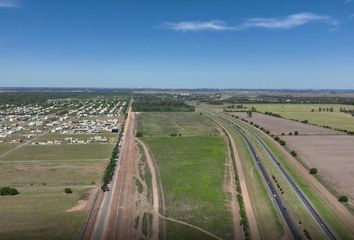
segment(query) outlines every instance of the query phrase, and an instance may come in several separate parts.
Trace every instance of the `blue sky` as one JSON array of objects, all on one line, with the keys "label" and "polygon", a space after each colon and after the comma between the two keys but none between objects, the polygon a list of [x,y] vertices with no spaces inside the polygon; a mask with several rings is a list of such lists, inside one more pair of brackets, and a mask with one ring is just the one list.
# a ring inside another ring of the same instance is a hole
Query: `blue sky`
[{"label": "blue sky", "polygon": [[221,88],[327,88],[354,89],[354,0],[324,0],[318,1],[300,0],[294,1],[276,0],[232,0],[185,0],[128,1],[110,0],[0,0],[0,86],[49,87],[102,87]]}]

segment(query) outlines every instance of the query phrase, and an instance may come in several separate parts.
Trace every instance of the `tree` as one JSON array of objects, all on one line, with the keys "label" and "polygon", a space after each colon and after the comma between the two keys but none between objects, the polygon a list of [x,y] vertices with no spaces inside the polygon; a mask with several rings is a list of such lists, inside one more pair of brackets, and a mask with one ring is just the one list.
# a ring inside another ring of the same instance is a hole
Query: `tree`
[{"label": "tree", "polygon": [[295,130],[294,135],[298,135],[299,134],[297,130],[296,132]]},{"label": "tree", "polygon": [[66,194],[70,194],[73,193],[72,189],[70,188],[65,188],[64,191]]},{"label": "tree", "polygon": [[8,187],[4,187],[0,188],[0,196],[15,195],[19,194],[18,190],[14,188]]},{"label": "tree", "polygon": [[252,110],[251,110],[247,111],[247,113],[248,117],[252,117],[252,112],[253,114]]},{"label": "tree", "polygon": [[309,171],[309,173],[313,175],[317,174],[318,171],[317,168],[311,168]]},{"label": "tree", "polygon": [[143,137],[143,133],[141,132],[137,132],[136,135],[136,137]]},{"label": "tree", "polygon": [[348,197],[344,195],[343,195],[339,197],[338,200],[340,202],[348,202]]}]

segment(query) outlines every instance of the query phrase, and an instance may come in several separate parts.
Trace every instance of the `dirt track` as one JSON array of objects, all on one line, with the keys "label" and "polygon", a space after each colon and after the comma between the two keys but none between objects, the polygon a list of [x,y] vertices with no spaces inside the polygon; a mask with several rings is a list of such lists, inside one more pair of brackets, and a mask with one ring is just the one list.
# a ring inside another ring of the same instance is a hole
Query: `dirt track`
[{"label": "dirt track", "polygon": [[152,230],[152,235],[151,239],[158,239],[159,235],[159,193],[157,179],[157,173],[156,175],[154,164],[148,149],[144,142],[138,139],[136,139],[138,143],[142,146],[151,175],[152,192],[153,196],[153,209]]},{"label": "dirt track", "polygon": [[243,170],[241,160],[238,153],[237,148],[237,146],[233,138],[229,132],[222,125],[218,123],[219,126],[223,129],[230,140],[230,141],[234,155],[239,179],[241,187],[242,195],[245,207],[250,229],[252,239],[256,240],[260,239],[260,236],[258,228],[257,222],[254,211],[253,210],[250,198],[248,192],[246,183],[246,179]]},{"label": "dirt track", "polygon": [[241,223],[241,217],[239,213],[239,205],[237,199],[235,176],[232,159],[230,146],[229,145],[229,140],[225,132],[221,129],[219,129],[220,132],[224,137],[226,145],[226,154],[225,175],[225,191],[229,193],[230,195],[230,204],[232,219],[233,220],[234,238],[236,240],[243,239],[243,231]]}]

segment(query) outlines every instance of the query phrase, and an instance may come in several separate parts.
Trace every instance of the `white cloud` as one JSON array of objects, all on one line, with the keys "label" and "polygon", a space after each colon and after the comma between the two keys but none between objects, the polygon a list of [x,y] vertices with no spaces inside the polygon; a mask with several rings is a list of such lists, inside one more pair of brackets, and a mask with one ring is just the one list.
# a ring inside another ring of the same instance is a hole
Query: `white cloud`
[{"label": "white cloud", "polygon": [[251,18],[238,25],[232,26],[225,22],[216,20],[203,22],[199,21],[180,22],[174,23],[169,22],[164,24],[165,28],[177,31],[201,31],[205,30],[214,31],[239,31],[248,29],[253,28],[276,29],[289,29],[307,24],[314,23],[322,23],[332,26],[330,27],[335,27],[338,25],[338,21],[328,16],[320,15],[312,13],[299,13],[297,14],[289,15],[283,18]]},{"label": "white cloud", "polygon": [[174,23],[168,22],[164,24],[165,27],[172,30],[179,31],[197,31],[206,30],[219,31],[223,31],[232,30],[232,28],[225,23],[225,22],[213,20],[214,21],[207,21],[203,22],[197,21],[190,21]]},{"label": "white cloud", "polygon": [[319,15],[311,13],[300,13],[296,14],[290,15],[283,18],[252,18],[245,21],[240,27],[241,29],[254,28],[278,29],[288,29],[307,24],[317,22],[325,23],[331,26],[337,26],[338,22],[330,17],[328,16]]},{"label": "white cloud", "polygon": [[17,2],[18,1],[12,0],[0,0],[0,8],[14,8],[19,6]]}]

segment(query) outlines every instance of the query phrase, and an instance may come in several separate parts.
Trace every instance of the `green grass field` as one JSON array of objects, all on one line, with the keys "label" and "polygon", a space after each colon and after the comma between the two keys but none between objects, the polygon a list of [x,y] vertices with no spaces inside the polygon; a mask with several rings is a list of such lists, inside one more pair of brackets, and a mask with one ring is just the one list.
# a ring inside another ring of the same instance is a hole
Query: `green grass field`
[{"label": "green grass field", "polygon": [[[79,200],[87,200],[90,187],[99,185],[108,160],[103,160],[109,158],[118,135],[108,133],[97,135],[110,137],[110,144],[89,144],[35,145],[29,144],[19,148],[0,159],[0,187],[7,186],[16,187],[21,194],[9,197],[0,197],[0,239],[12,240],[19,239],[79,239],[82,227],[87,214],[87,209],[68,212],[67,210],[77,205]],[[66,137],[72,137],[80,139],[87,139],[95,135],[81,134],[66,135],[56,134],[45,134],[34,141],[62,140]],[[8,151],[18,145],[0,143],[0,154]],[[67,187],[73,188],[74,194],[65,194],[63,189]]]},{"label": "green grass field", "polygon": [[15,147],[17,146],[12,144],[6,143],[0,143],[0,155],[14,148]]},{"label": "green grass field", "polygon": [[0,221],[0,239],[8,240],[27,239],[41,239],[45,240],[52,239],[79,239],[82,224],[86,214],[85,212],[65,212],[69,209],[76,205],[77,201],[82,198],[85,191],[84,189],[77,189],[73,188],[74,194],[65,194],[62,189],[51,190],[45,189],[32,190],[24,189],[19,189],[20,194],[15,196],[0,198],[0,210],[1,214]]},{"label": "green grass field", "polygon": [[203,135],[218,134],[217,130],[213,124],[205,118],[197,113],[179,112],[172,112],[170,113],[140,113],[137,117],[137,129],[142,132],[144,136],[161,136],[169,135],[172,133],[180,133],[184,136],[191,135]]},{"label": "green grass field", "polygon": [[28,145],[24,146],[13,152],[3,157],[3,160],[10,161],[15,161],[38,160],[48,160],[46,161],[55,160],[69,160],[67,161],[76,160],[104,159],[106,159],[109,157],[113,148],[113,144],[79,144],[67,145],[61,144],[63,145]]},{"label": "green grass field", "polygon": [[[146,137],[142,139],[150,146],[160,171],[166,205],[166,212],[167,216],[193,224],[208,230],[217,235],[227,239],[231,239],[233,234],[232,229],[232,225],[231,214],[225,205],[226,196],[223,190],[225,154],[225,147],[224,139],[220,136],[193,136],[189,137]],[[189,239],[194,239],[191,235]]]},{"label": "green grass field", "polygon": [[[245,104],[248,108],[255,107],[257,111],[264,112],[268,111],[279,114],[284,117],[290,119],[303,120],[307,120],[311,123],[321,125],[330,126],[334,128],[345,129],[345,130],[354,131],[354,119],[351,115],[339,112],[340,107],[347,109],[347,110],[354,109],[354,106],[334,104]],[[327,108],[333,107],[334,112],[318,112],[319,107],[323,107]],[[316,112],[310,112],[313,108]]]},{"label": "green grass field", "polygon": [[74,186],[83,185],[93,185],[99,183],[101,173],[104,171],[107,161],[97,160],[99,161],[81,162],[69,161],[54,163],[25,163],[21,162],[21,163],[4,162],[0,163],[1,174],[0,175],[0,182],[2,186],[27,187],[50,186],[61,186],[70,185]]},{"label": "green grass field", "polygon": [[178,223],[170,222],[167,221],[166,224],[167,234],[166,238],[170,240],[190,240],[192,235],[194,237],[193,239],[213,240],[214,240],[214,238],[210,236],[203,233],[196,229],[194,229],[188,226],[182,225]]}]

